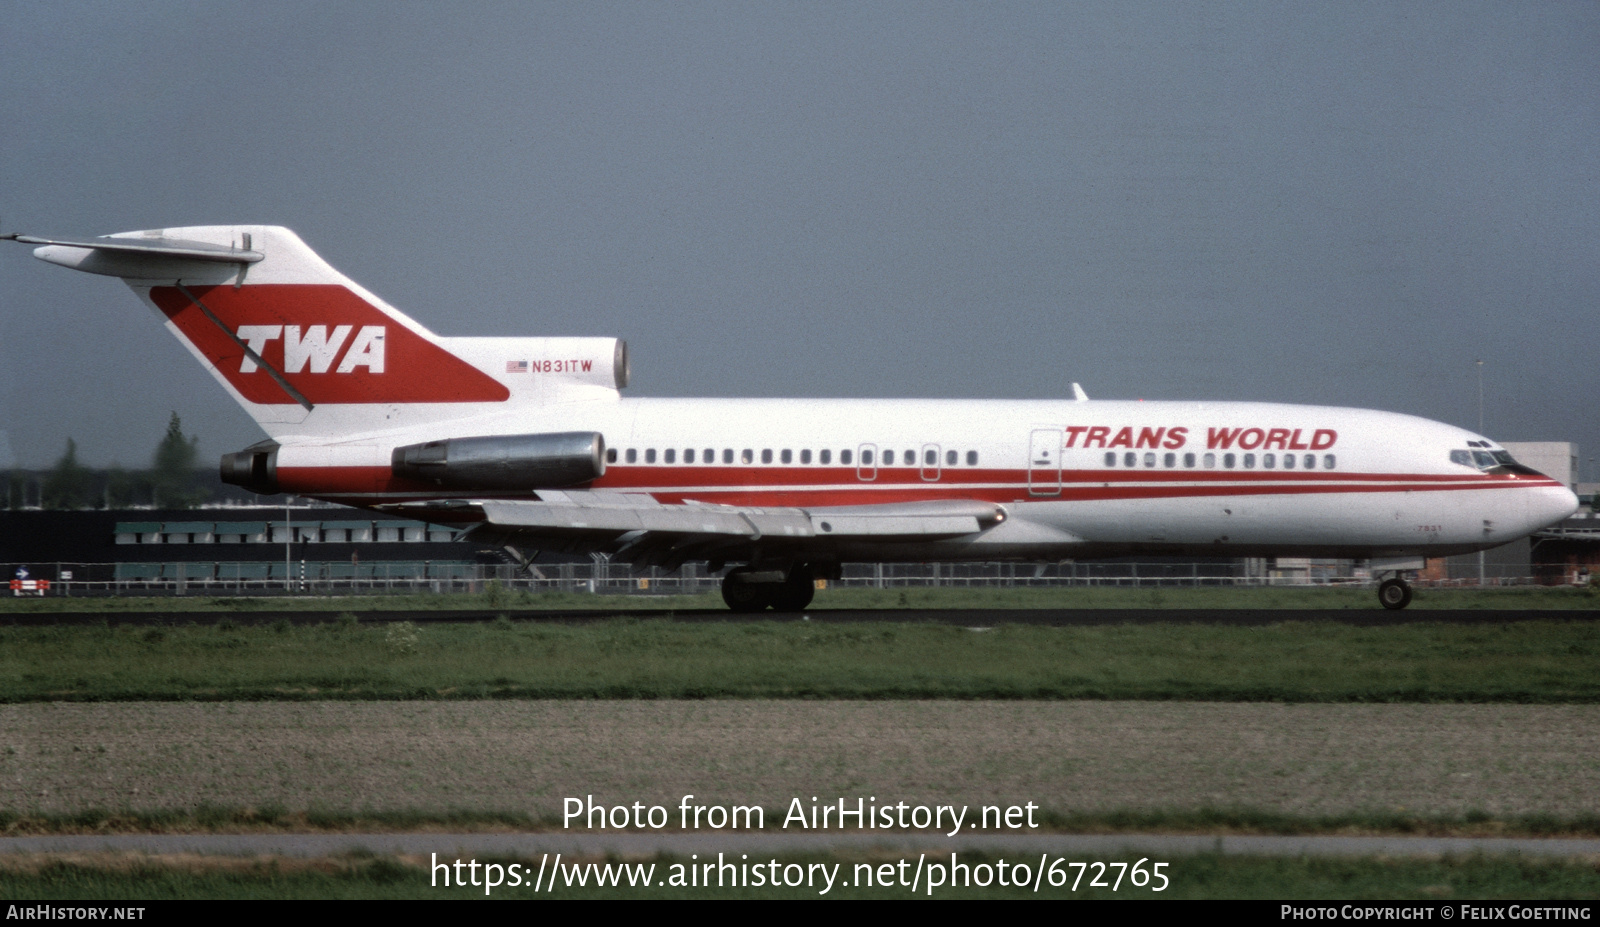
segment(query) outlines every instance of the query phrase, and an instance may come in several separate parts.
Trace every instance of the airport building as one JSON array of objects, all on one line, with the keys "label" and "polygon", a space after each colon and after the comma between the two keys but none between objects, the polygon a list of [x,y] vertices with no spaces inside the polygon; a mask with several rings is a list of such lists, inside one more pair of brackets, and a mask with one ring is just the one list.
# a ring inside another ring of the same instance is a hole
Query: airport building
[{"label": "airport building", "polygon": [[60,581],[63,571],[82,589],[164,587],[246,591],[322,579],[438,579],[469,574],[474,563],[473,548],[455,543],[456,532],[415,521],[339,507],[276,507],[169,510],[21,511],[0,512],[0,559],[13,573],[20,566],[36,577]]}]

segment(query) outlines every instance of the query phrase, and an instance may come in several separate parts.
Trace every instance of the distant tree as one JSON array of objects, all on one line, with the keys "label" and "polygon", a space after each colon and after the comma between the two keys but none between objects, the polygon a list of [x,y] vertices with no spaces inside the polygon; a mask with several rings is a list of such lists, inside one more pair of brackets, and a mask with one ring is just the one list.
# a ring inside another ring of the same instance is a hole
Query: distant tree
[{"label": "distant tree", "polygon": [[166,432],[155,452],[150,475],[152,500],[157,507],[174,508],[189,508],[200,502],[205,494],[194,487],[195,466],[198,450],[198,437],[186,437],[183,433],[179,416],[173,411]]},{"label": "distant tree", "polygon": [[42,488],[42,506],[47,509],[76,509],[89,506],[93,479],[91,471],[77,461],[75,442],[69,438],[65,452],[48,474]]},{"label": "distant tree", "polygon": [[116,509],[128,508],[138,503],[141,498],[148,498],[148,492],[143,491],[143,486],[147,481],[145,475],[137,472],[131,473],[118,466],[114,466],[105,471],[102,502],[105,508]]}]

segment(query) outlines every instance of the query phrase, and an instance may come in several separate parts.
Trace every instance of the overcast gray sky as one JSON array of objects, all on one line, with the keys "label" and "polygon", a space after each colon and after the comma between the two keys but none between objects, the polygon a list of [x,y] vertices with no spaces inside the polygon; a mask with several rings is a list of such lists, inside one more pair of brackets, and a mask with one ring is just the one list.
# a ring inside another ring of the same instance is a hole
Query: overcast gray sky
[{"label": "overcast gray sky", "polygon": [[[658,3],[53,3],[0,2],[0,231],[71,235],[197,224],[261,223],[289,225],[335,266],[436,331],[449,335],[618,335],[633,348],[635,395],[1063,397],[1076,379],[1096,398],[1270,400],[1383,408],[1476,427],[1478,359],[1483,359],[1485,431],[1499,440],[1570,440],[1599,453],[1600,5],[1589,3],[1210,4]],[[0,456],[47,467],[74,437],[86,462],[145,466],[174,410],[210,458],[258,440],[258,430],[119,282],[35,262],[24,245],[0,244]]]}]

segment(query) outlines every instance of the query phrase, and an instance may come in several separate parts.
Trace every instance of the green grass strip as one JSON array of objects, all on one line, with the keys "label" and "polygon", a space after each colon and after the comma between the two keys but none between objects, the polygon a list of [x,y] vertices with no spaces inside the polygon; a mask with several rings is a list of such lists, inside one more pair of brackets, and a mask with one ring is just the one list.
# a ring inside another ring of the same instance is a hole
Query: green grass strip
[{"label": "green grass strip", "polygon": [[0,627],[0,702],[60,700],[216,700],[510,698],[583,699],[809,698],[834,699],[1163,699],[1220,701],[1593,703],[1600,700],[1600,625],[1556,620],[1474,625],[1425,624],[1365,628],[1327,622],[1292,622],[1260,627],[1160,624],[1087,627],[1003,626],[978,630],[949,625],[788,622],[683,622],[619,619],[577,625],[505,620],[420,626],[407,621],[367,625],[350,616],[319,624],[31,627]]}]

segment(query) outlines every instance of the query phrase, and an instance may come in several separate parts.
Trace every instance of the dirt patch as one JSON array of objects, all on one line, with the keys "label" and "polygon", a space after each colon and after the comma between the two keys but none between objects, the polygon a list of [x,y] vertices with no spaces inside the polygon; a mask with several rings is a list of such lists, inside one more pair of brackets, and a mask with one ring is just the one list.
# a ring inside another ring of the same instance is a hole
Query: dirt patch
[{"label": "dirt patch", "polygon": [[347,813],[498,811],[555,817],[568,795],[607,804],[662,804],[675,810],[685,794],[704,804],[755,804],[781,810],[793,799],[980,804],[1032,802],[1059,813],[1240,807],[1303,816],[1398,811],[1416,815],[1573,816],[1600,814],[1600,706],[1243,704],[1130,702],[516,701],[492,702],[24,704],[0,706],[0,812],[65,815],[86,810],[157,812],[214,806]]}]

